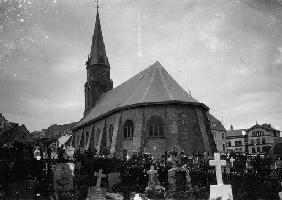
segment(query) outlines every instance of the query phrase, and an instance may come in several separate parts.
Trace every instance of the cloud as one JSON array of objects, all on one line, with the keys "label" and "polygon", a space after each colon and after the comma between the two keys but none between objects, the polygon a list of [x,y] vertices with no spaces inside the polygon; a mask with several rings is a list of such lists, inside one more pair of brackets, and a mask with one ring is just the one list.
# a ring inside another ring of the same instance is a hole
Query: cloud
[{"label": "cloud", "polygon": [[225,20],[225,14],[221,13],[217,13],[219,14],[216,14],[214,19],[210,20],[203,28],[200,34],[200,41],[202,41],[208,49],[209,49],[214,53],[218,51],[227,49],[227,46],[222,40],[218,38],[217,34],[220,30],[224,24]]},{"label": "cloud", "polygon": [[274,57],[273,64],[280,65],[282,64],[282,47],[277,47],[277,52]]}]

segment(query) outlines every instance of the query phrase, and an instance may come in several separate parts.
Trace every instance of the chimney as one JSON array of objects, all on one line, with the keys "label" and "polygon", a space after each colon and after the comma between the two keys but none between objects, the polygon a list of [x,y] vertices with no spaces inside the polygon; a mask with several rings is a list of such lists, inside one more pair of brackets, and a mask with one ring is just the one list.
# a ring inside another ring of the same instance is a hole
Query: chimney
[{"label": "chimney", "polygon": [[230,129],[233,130],[233,125],[232,126],[231,124]]}]

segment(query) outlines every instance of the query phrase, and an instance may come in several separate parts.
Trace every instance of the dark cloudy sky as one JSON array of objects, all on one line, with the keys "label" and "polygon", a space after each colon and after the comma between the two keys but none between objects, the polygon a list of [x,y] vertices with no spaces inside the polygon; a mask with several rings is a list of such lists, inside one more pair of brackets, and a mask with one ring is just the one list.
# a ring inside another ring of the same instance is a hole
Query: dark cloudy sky
[{"label": "dark cloudy sky", "polygon": [[[193,97],[211,107],[211,113],[224,122],[226,128],[233,124],[235,128],[248,128],[256,123],[270,123],[276,128],[282,128],[282,5],[281,0],[100,0],[100,15],[105,44],[111,67],[111,74],[115,87],[121,83],[158,60],[181,86],[187,91],[191,90]],[[55,123],[59,124],[77,121],[81,118],[84,110],[84,99],[83,86],[86,79],[85,62],[90,49],[96,14],[94,0],[0,0],[0,110],[8,120],[25,123],[30,131],[46,128],[50,125]]]}]

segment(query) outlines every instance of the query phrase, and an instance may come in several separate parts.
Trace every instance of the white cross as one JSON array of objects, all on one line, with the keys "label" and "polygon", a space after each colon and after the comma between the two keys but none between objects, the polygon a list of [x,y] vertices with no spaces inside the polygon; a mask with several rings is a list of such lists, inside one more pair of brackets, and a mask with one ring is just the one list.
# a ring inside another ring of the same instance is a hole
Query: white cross
[{"label": "white cross", "polygon": [[233,164],[235,160],[232,156],[231,158],[230,160],[231,164],[232,168],[233,166]]},{"label": "white cross", "polygon": [[102,173],[103,170],[101,169],[100,168],[98,173],[96,172],[95,171],[94,176],[98,176],[97,179],[96,187],[100,187],[101,183],[101,178],[103,177],[107,177],[105,176],[107,175],[103,174]]},{"label": "white cross", "polygon": [[220,154],[218,153],[214,153],[214,160],[210,160],[209,163],[210,166],[215,166],[216,168],[216,176],[218,185],[223,185],[222,175],[221,166],[225,166],[226,165],[226,161],[224,160],[220,160]]},{"label": "white cross", "polygon": [[150,185],[150,183],[154,184],[154,176],[157,172],[157,170],[154,170],[154,166],[152,165],[150,169],[150,170],[147,171],[147,174],[149,174],[149,180],[148,184]]}]

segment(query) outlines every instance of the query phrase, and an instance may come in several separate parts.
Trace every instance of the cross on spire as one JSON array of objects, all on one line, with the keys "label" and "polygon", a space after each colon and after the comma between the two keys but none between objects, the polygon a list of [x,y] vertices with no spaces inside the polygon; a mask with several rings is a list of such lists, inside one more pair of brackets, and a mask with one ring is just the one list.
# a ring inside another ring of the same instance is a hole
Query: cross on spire
[{"label": "cross on spire", "polygon": [[95,0],[95,3],[98,11],[99,5],[99,0]]}]

